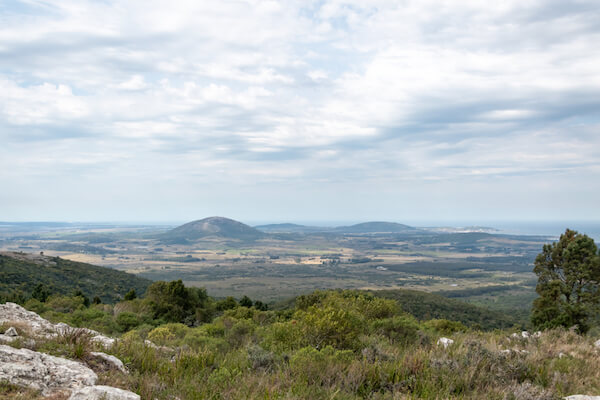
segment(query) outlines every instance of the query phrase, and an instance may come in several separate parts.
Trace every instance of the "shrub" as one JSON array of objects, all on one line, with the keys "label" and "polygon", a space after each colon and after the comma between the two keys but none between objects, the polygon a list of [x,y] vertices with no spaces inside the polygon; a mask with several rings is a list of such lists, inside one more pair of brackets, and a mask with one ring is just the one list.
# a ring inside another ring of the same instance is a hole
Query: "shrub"
[{"label": "shrub", "polygon": [[185,337],[187,333],[190,329],[186,325],[178,323],[170,323],[158,327],[149,332],[147,338],[151,341],[157,344],[164,345],[175,345]]},{"label": "shrub", "polygon": [[371,331],[384,336],[394,343],[405,344],[415,343],[419,337],[418,335],[419,325],[417,321],[412,317],[407,315],[405,316],[397,316],[390,318],[380,319],[376,320],[371,323]]},{"label": "shrub", "polygon": [[456,321],[452,321],[444,319],[433,319],[423,323],[424,328],[425,328],[439,334],[445,335],[449,335],[456,332],[466,331],[467,327],[460,322]]},{"label": "shrub", "polygon": [[126,332],[132,329],[141,324],[139,317],[135,314],[130,312],[122,312],[117,316],[115,321],[120,332]]}]

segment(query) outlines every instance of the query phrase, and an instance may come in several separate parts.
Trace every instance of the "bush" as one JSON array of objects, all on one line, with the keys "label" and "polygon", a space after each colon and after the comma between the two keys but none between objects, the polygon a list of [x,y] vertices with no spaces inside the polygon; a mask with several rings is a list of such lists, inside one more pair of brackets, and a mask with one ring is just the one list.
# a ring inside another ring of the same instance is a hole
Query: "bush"
[{"label": "bush", "polygon": [[413,317],[406,315],[408,316],[397,316],[390,318],[380,319],[376,320],[371,323],[371,332],[382,335],[388,338],[391,342],[401,344],[408,344],[416,342],[419,336],[418,337],[419,324]]},{"label": "bush", "polygon": [[186,335],[190,329],[186,325],[178,323],[170,323],[158,327],[149,332],[147,338],[151,341],[157,344],[162,345],[177,345]]},{"label": "bush", "polygon": [[456,321],[452,321],[444,319],[433,319],[423,323],[424,328],[426,329],[442,335],[449,335],[456,332],[463,332],[468,329],[465,325],[460,322]]},{"label": "bush", "polygon": [[121,312],[116,318],[116,322],[119,332],[126,332],[132,329],[141,324],[139,317],[135,314],[130,312]]}]

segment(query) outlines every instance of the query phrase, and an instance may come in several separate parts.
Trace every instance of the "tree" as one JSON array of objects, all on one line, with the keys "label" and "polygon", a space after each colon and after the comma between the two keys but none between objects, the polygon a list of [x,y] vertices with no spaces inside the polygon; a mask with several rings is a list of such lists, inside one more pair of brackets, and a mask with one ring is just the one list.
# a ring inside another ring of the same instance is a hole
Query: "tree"
[{"label": "tree", "polygon": [[47,298],[50,296],[50,292],[44,285],[40,283],[33,289],[31,297],[35,299],[36,299],[41,302],[46,302]]},{"label": "tree", "polygon": [[579,333],[585,333],[589,328],[589,321],[600,301],[600,257],[597,246],[592,238],[567,229],[557,242],[543,246],[543,251],[536,257],[534,271],[538,277],[536,291],[539,296],[533,303],[532,322],[537,328],[549,328],[561,326],[568,327],[576,326]]},{"label": "tree", "polygon": [[90,305],[90,301],[88,297],[86,296],[85,295],[81,289],[75,289],[73,293],[73,297],[81,297],[83,300],[83,304],[85,307],[89,307]]},{"label": "tree", "polygon": [[238,305],[249,308],[252,307],[253,303],[251,299],[247,296],[243,296],[240,300]]},{"label": "tree", "polygon": [[132,289],[125,294],[124,299],[125,301],[129,301],[133,300],[138,297],[137,296],[135,289],[132,288]]}]

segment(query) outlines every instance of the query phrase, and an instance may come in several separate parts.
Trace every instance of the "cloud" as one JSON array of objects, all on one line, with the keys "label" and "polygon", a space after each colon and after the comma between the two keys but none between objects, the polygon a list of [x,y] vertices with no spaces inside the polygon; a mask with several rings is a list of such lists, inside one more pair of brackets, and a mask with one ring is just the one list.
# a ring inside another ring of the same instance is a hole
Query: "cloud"
[{"label": "cloud", "polygon": [[[214,204],[237,193],[233,185],[257,185],[257,191],[285,197],[279,189],[291,184],[304,188],[299,198],[317,196],[337,186],[340,200],[349,196],[359,187],[398,199],[412,199],[408,206],[419,210],[424,198],[445,189],[474,194],[484,203],[504,188],[521,194],[500,213],[510,216],[519,203],[531,204],[529,188],[541,179],[556,181],[542,190],[538,198],[548,202],[567,181],[577,198],[576,181],[600,182],[598,156],[593,149],[600,148],[600,88],[599,11],[594,1],[508,1],[495,4],[472,1],[313,1],[171,2],[161,1],[16,0],[0,9],[0,167],[11,169],[0,176],[0,184],[10,186],[20,179],[20,188],[32,196],[49,181],[66,187],[79,174],[86,176],[86,189],[101,198],[133,182],[140,193],[130,195],[151,198],[153,179],[170,182],[175,191],[201,197],[200,192],[188,192],[188,187],[215,187]],[[457,193],[455,212],[469,215],[468,207]],[[584,194],[600,201],[598,184]],[[311,214],[319,206],[314,204],[299,213]],[[163,210],[161,200],[148,209]],[[385,208],[391,215],[398,211],[390,204]],[[406,196],[410,187],[419,193]],[[323,208],[335,200],[323,200]]]}]

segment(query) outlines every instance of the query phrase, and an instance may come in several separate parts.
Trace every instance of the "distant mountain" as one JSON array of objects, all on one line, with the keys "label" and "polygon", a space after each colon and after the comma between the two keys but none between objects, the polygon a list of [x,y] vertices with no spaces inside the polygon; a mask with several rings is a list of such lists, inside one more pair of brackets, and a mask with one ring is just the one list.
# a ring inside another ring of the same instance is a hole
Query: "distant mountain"
[{"label": "distant mountain", "polygon": [[204,219],[193,221],[180,226],[169,231],[161,236],[164,240],[171,241],[186,241],[195,240],[207,237],[216,237],[229,239],[248,240],[254,240],[262,238],[266,236],[264,232],[237,221],[222,217],[210,217]]},{"label": "distant mountain", "polygon": [[68,295],[72,294],[74,290],[79,289],[90,299],[98,295],[104,303],[113,303],[119,300],[133,287],[139,296],[145,292],[151,281],[118,270],[68,260],[57,257],[51,257],[34,254],[7,252],[0,252],[0,297],[18,293],[28,296],[38,284],[43,284],[52,293],[58,293]]},{"label": "distant mountain", "polygon": [[255,228],[264,232],[275,233],[311,233],[316,232],[331,231],[333,228],[326,227],[308,226],[290,223],[281,223],[279,224],[271,224],[255,226]]},{"label": "distant mountain", "polygon": [[374,222],[368,222],[347,226],[336,227],[333,231],[340,233],[353,233],[358,234],[381,233],[413,233],[419,231],[417,228],[402,224],[390,222],[372,221]]}]

